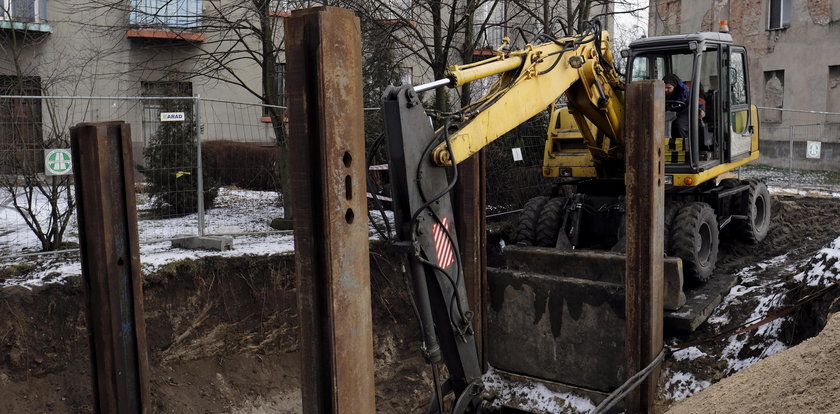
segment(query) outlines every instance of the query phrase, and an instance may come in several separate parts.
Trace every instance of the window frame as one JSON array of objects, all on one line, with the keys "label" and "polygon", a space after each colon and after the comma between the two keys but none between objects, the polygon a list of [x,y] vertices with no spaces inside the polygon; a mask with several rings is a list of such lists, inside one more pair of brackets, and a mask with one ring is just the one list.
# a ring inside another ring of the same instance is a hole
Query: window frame
[{"label": "window frame", "polygon": [[[767,30],[769,31],[786,29],[790,27],[791,7],[791,0],[768,0],[767,7]],[[774,5],[778,6],[778,19],[774,19],[773,13]]]}]

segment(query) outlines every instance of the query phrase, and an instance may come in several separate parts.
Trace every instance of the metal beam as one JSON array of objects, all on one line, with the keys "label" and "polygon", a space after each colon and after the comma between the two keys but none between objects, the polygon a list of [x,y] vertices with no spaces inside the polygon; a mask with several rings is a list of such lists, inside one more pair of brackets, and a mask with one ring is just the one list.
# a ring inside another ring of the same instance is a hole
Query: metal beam
[{"label": "metal beam", "polygon": [[286,54],[288,73],[289,131],[290,175],[295,215],[294,226],[302,361],[301,384],[304,413],[375,413],[374,378],[366,190],[361,63],[360,21],[352,11],[329,7],[295,10],[286,21]]},{"label": "metal beam", "polygon": [[[625,120],[626,142],[627,236],[625,291],[626,299],[626,371],[628,376],[635,374],[655,359],[663,347],[663,277],[664,163],[662,153],[664,130],[664,84],[657,80],[630,83],[627,88],[626,103]],[[657,408],[654,404],[659,373],[657,368],[638,389],[625,400],[626,413],[652,413]]]},{"label": "metal beam", "polygon": [[75,186],[76,190],[82,270],[87,312],[93,378],[94,412],[129,413],[150,413],[149,373],[143,307],[142,276],[140,270],[138,236],[130,126],[122,121],[108,123],[80,124],[70,129]]},{"label": "metal beam", "polygon": [[470,309],[474,312],[473,323],[479,359],[482,363],[482,369],[486,369],[487,363],[484,347],[486,316],[487,262],[486,213],[486,152],[483,149],[458,165],[459,173],[459,180],[453,191],[454,216],[462,259],[464,279]]}]

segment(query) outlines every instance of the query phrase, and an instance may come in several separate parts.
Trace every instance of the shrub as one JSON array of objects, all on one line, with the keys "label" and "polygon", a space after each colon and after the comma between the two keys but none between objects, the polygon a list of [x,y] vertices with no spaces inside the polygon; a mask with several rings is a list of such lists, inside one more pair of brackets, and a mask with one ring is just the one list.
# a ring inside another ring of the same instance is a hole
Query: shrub
[{"label": "shrub", "polygon": [[[152,197],[155,213],[163,215],[183,215],[197,212],[197,178],[196,174],[197,160],[195,125],[191,100],[167,100],[162,102],[164,112],[185,112],[186,121],[170,122],[162,122],[150,139],[144,151],[144,166],[138,166],[138,170],[145,175],[148,193]],[[218,186],[204,175],[204,208],[210,208],[218,193]]]},{"label": "shrub", "polygon": [[205,176],[222,186],[234,186],[245,189],[275,191],[279,190],[278,152],[276,144],[268,145],[258,143],[223,140],[214,140],[202,142],[202,157]]}]

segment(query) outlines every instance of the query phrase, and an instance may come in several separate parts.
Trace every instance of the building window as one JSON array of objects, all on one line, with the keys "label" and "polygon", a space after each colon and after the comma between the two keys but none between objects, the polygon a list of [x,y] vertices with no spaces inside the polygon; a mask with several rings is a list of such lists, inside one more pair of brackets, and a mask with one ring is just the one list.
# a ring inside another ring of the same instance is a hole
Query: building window
[{"label": "building window", "polygon": [[[827,89],[827,100],[826,111],[829,112],[840,113],[840,65],[829,66]],[[837,116],[831,116],[835,123],[837,122]]]},{"label": "building window", "polygon": [[[784,70],[777,70],[775,71],[764,71],[764,106],[771,108],[783,108],[784,104]],[[778,123],[782,122],[782,110],[767,110],[763,119],[764,122],[773,123]]]},{"label": "building window", "polygon": [[413,80],[413,67],[400,67],[399,70],[400,81],[402,85],[412,85],[414,81]]},{"label": "building window", "polygon": [[504,2],[500,1],[492,1],[481,4],[476,10],[473,22],[474,27],[473,31],[477,37],[476,48],[486,48],[495,49],[501,45],[504,34]]},{"label": "building window", "polygon": [[131,0],[130,23],[132,26],[149,29],[153,28],[168,29],[192,29],[199,28],[201,24],[202,6],[202,0]]},{"label": "building window", "polygon": [[40,22],[41,18],[40,4],[40,0],[0,0],[0,20],[33,23]]},{"label": "building window", "polygon": [[[43,172],[43,150],[44,146],[41,104],[41,99],[11,98],[0,98],[0,174],[29,174]],[[24,77],[0,75],[0,95],[41,96],[40,78],[30,76]]]},{"label": "building window", "polygon": [[[180,82],[164,81],[162,82],[142,82],[141,85],[142,90],[141,95],[145,97],[185,97],[185,100],[173,100],[145,99],[142,101],[143,105],[143,118],[142,120],[143,142],[145,146],[157,131],[160,124],[160,114],[167,111],[180,112],[184,108],[191,108],[192,86],[190,82]],[[191,117],[191,110],[188,110],[189,114],[186,117]]]},{"label": "building window", "polygon": [[791,0],[769,0],[768,5],[768,30],[775,30],[784,29],[790,26],[791,4]]},{"label": "building window", "polygon": [[277,77],[276,80],[277,84],[276,85],[277,89],[278,101],[278,106],[286,106],[285,80],[286,70],[286,64],[278,62],[276,66]]}]

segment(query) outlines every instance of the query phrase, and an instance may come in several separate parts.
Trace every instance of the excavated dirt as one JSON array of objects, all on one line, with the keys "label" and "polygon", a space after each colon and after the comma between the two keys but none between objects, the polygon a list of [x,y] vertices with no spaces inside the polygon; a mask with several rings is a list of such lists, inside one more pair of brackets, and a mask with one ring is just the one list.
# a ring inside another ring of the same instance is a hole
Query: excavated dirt
[{"label": "excavated dirt", "polygon": [[[148,350],[150,354],[152,413],[301,413],[298,340],[293,255],[269,257],[207,258],[176,263],[145,277],[144,287]],[[15,287],[0,290],[0,413],[92,413],[91,372],[83,293],[79,284],[81,278],[72,278],[67,284],[53,284],[32,290]],[[375,376],[378,413],[417,412],[427,400],[431,382],[419,353],[414,318],[398,272],[390,260],[380,252],[372,251],[371,260],[374,307]],[[4,269],[0,272],[21,271],[17,269]]]},{"label": "excavated dirt", "polygon": [[[144,288],[153,413],[300,413],[297,320],[292,256],[265,257],[209,258],[175,263],[145,277]],[[89,349],[80,277],[30,290],[17,287],[0,289],[0,413],[92,413]],[[740,282],[748,291],[693,334],[667,338],[669,345],[711,336],[746,322],[762,297],[777,295],[781,304],[790,303],[814,290],[792,280],[814,254],[840,235],[840,199],[777,195],[773,209],[774,216],[769,237],[757,247],[730,241],[722,242],[719,272],[733,274],[752,269]],[[397,263],[376,245],[371,252],[377,411],[383,413],[422,412],[430,391],[430,374],[420,357],[416,324]],[[705,355],[690,359],[668,359],[663,372],[689,372],[699,381],[717,382],[735,372],[725,339],[696,346]],[[791,347],[822,330],[836,293],[827,295],[784,320],[780,341]],[[768,339],[760,335],[741,334],[746,345],[735,355],[742,360],[761,356]],[[827,374],[839,371],[826,360],[840,360],[836,347],[823,347],[813,351]],[[662,381],[662,406],[672,405],[675,385],[665,374]],[[818,375],[804,385],[789,388],[803,394],[820,391]],[[786,368],[768,375],[776,379],[805,377],[798,371]],[[0,269],[0,279],[27,268]],[[801,412],[797,408],[775,408],[765,412]],[[790,357],[793,362],[814,357],[804,353]],[[773,360],[799,354],[789,351],[773,356]],[[714,412],[717,403],[706,403],[704,412]],[[758,379],[754,388],[761,388],[771,381]],[[783,388],[766,390],[783,396]],[[834,406],[820,412],[838,411]],[[716,412],[737,412],[723,408]],[[825,396],[836,402],[835,394]]]},{"label": "excavated dirt", "polygon": [[[785,307],[819,290],[819,286],[808,286],[795,277],[808,269],[820,249],[827,247],[840,235],[840,199],[796,196],[775,196],[773,208],[773,218],[767,239],[755,246],[732,241],[731,235],[722,234],[721,252],[717,274],[738,274],[739,283],[708,320],[694,334],[671,336],[665,339],[669,345],[700,341],[764,317],[770,310]],[[713,384],[735,373],[741,369],[780,350],[794,346],[819,333],[826,324],[828,315],[838,310],[837,298],[840,294],[840,289],[833,289],[787,316],[752,331],[701,343],[693,348],[694,357],[673,357],[666,360],[660,384],[663,393],[661,403],[665,408],[699,388],[689,382]],[[716,404],[708,404],[705,410],[688,412],[735,412],[727,408],[717,409]],[[790,381],[798,374],[791,372],[777,374],[779,381]],[[675,373],[690,374],[693,381],[679,380]],[[775,409],[761,412],[802,412],[798,410]],[[789,352],[782,352],[773,358],[785,359]],[[834,412],[819,410],[815,412]]]},{"label": "excavated dirt", "polygon": [[700,393],[676,405],[667,413],[672,414],[741,413],[745,414],[760,413],[840,413],[840,329],[840,314],[835,314],[820,334],[787,351],[769,357],[723,380]]}]

